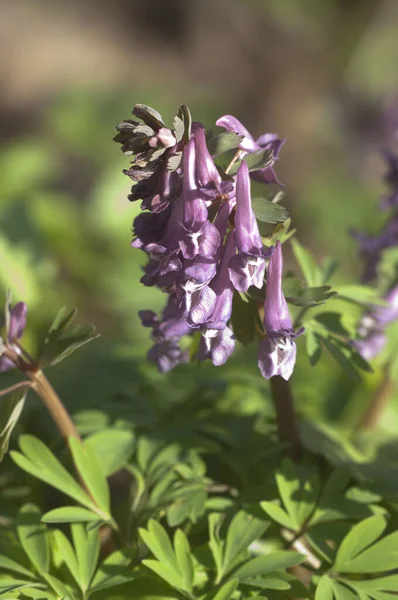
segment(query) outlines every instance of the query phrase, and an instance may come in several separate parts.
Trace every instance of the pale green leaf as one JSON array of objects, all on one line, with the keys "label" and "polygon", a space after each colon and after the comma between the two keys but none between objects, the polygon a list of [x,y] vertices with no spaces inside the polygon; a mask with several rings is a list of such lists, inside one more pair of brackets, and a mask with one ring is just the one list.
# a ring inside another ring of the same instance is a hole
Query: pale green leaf
[{"label": "pale green leaf", "polygon": [[39,509],[33,504],[25,504],[19,511],[17,519],[17,531],[20,542],[24,550],[28,556],[31,562],[39,574],[43,574],[48,573],[50,561],[50,554],[49,545],[47,537],[47,528],[45,524],[41,523],[41,514]]},{"label": "pale green leaf", "polygon": [[154,572],[160,577],[165,580],[168,584],[175,588],[182,590],[187,591],[185,587],[181,577],[177,571],[172,569],[169,565],[153,560],[143,560],[142,564]]},{"label": "pale green leaf", "polygon": [[338,549],[334,566],[337,571],[347,570],[347,565],[362,551],[378,539],[386,528],[386,521],[384,517],[376,515],[362,521],[354,526],[344,539]]},{"label": "pale green leaf", "polygon": [[222,569],[224,574],[228,572],[231,568],[235,559],[254,541],[260,538],[269,526],[269,521],[261,520],[244,511],[239,511],[233,518],[227,531],[224,556],[223,565]]},{"label": "pale green leaf", "polygon": [[261,508],[266,512],[269,517],[284,527],[290,529],[294,529],[295,527],[294,523],[291,517],[276,503],[267,501],[264,501],[260,503]]},{"label": "pale green leaf", "polygon": [[174,540],[174,550],[179,571],[182,577],[184,587],[190,594],[192,591],[193,581],[194,575],[194,571],[190,547],[187,537],[181,529],[175,531]]},{"label": "pale green leaf", "polygon": [[99,507],[104,513],[104,519],[109,518],[110,504],[110,500],[109,489],[105,474],[102,470],[94,453],[89,447],[76,438],[70,437],[68,441],[71,451],[74,463],[89,491]]},{"label": "pale green leaf", "polygon": [[96,433],[85,439],[85,445],[89,447],[95,454],[104,474],[108,477],[116,472],[126,465],[130,459],[134,448],[134,434],[129,430],[106,429]]},{"label": "pale green leaf", "polygon": [[98,521],[99,517],[98,514],[94,513],[87,509],[76,506],[66,506],[54,509],[44,514],[42,518],[42,522],[49,523],[64,523],[83,522]]}]

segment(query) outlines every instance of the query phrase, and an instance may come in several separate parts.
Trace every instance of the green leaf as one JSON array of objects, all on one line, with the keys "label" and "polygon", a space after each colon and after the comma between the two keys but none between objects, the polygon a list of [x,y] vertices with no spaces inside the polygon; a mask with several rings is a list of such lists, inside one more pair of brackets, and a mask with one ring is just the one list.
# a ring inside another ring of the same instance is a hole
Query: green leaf
[{"label": "green leaf", "polygon": [[243,582],[243,585],[253,587],[264,590],[278,590],[282,591],[285,590],[289,590],[291,587],[289,583],[281,579],[277,579],[274,575],[274,577],[265,576],[267,577],[260,577],[253,579],[247,579]]},{"label": "green leaf", "polygon": [[301,307],[305,307],[318,306],[326,302],[327,300],[336,295],[336,292],[332,290],[330,286],[324,285],[324,286],[301,288],[295,296],[286,295],[286,300],[291,304]]},{"label": "green leaf", "polygon": [[87,509],[76,506],[66,506],[54,509],[44,514],[42,518],[42,522],[47,523],[64,523],[83,522],[98,521],[99,517],[98,514],[94,513]]},{"label": "green leaf", "polygon": [[160,577],[165,580],[168,584],[175,588],[180,589],[186,591],[183,583],[181,577],[177,571],[173,570],[169,565],[159,562],[155,560],[143,560],[142,564],[154,572]]},{"label": "green leaf", "polygon": [[27,388],[13,391],[0,399],[0,462],[8,451],[9,441],[12,433],[19,419],[23,409],[28,390]]},{"label": "green leaf", "polygon": [[192,117],[189,108],[184,104],[182,104],[179,109],[177,114],[179,118],[183,121],[184,125],[184,129],[183,142],[188,143],[191,137]]},{"label": "green leaf", "polygon": [[322,351],[321,346],[317,337],[311,329],[311,328],[307,327],[305,332],[306,348],[309,359],[311,366],[315,366],[319,360],[321,356]]},{"label": "green leaf", "polygon": [[252,198],[252,208],[257,219],[262,222],[267,223],[275,224],[276,223],[281,223],[285,221],[290,217],[286,209],[286,208],[267,199],[259,197],[254,197],[256,198]]},{"label": "green leaf", "polygon": [[367,592],[380,591],[388,591],[395,592],[398,588],[398,575],[397,574],[393,575],[389,575],[382,577],[363,580],[356,580],[353,582],[347,582],[348,586],[353,583],[357,589]]},{"label": "green leaf", "polygon": [[262,501],[260,504],[261,508],[266,512],[268,516],[276,522],[285,527],[289,529],[294,529],[294,523],[292,519],[286,512],[286,511],[277,504],[273,502],[266,501]]},{"label": "green leaf", "polygon": [[103,472],[108,477],[118,471],[126,465],[130,459],[134,449],[134,436],[133,432],[126,429],[104,429],[95,433],[84,440],[85,445],[89,447],[95,454]]},{"label": "green leaf", "polygon": [[35,576],[27,569],[14,560],[4,555],[0,555],[0,570],[10,571],[29,578],[34,578]]},{"label": "green leaf", "polygon": [[316,589],[315,600],[333,600],[333,585],[330,579],[327,574],[326,574],[321,577]]},{"label": "green leaf", "polygon": [[243,138],[244,137],[233,132],[225,132],[217,135],[213,137],[207,141],[207,146],[210,153],[214,158],[226,152],[236,149],[239,145]]},{"label": "green leaf", "polygon": [[258,308],[253,300],[246,297],[247,301],[246,302],[238,292],[233,295],[233,306],[231,320],[234,333],[238,341],[245,346],[247,346],[253,341],[255,333],[256,320],[258,320]]},{"label": "green leaf", "polygon": [[196,523],[200,517],[204,514],[206,507],[206,503],[207,495],[203,484],[199,484],[192,490],[187,491],[186,495],[177,498],[175,502],[167,509],[167,522],[170,527],[175,527],[179,525],[187,519],[190,519],[192,523]]},{"label": "green leaf", "polygon": [[370,303],[375,304],[383,304],[383,302],[380,298],[375,288],[369,286],[356,284],[354,285],[350,285],[340,286],[336,289],[339,297],[356,303],[362,306],[368,306]]},{"label": "green leaf", "polygon": [[238,586],[238,580],[234,579],[233,579],[224,584],[212,599],[213,600],[230,600],[232,596],[236,590]]},{"label": "green leaf", "polygon": [[164,528],[157,521],[150,519],[148,523],[148,530],[142,529],[138,529],[141,537],[154,556],[162,563],[172,568],[173,570],[178,571],[177,563],[170,540]]},{"label": "green leaf", "polygon": [[233,517],[227,532],[222,570],[225,575],[232,568],[234,561],[251,543],[261,537],[271,523],[261,520],[242,510]]},{"label": "green leaf", "polygon": [[[17,590],[26,588],[30,589],[31,588],[42,588],[43,586],[38,583],[36,584],[31,581],[21,580],[17,580],[15,578],[11,579],[0,579],[0,593],[5,594],[3,593],[8,593],[13,592]],[[3,598],[3,600],[10,600],[7,598]],[[15,598],[15,596],[12,597]]]},{"label": "green leaf", "polygon": [[72,545],[67,537],[59,530],[55,530],[53,533],[55,543],[64,563],[65,563],[76,582],[80,587],[80,574],[79,567],[76,556],[73,549]]},{"label": "green leaf", "polygon": [[293,463],[288,459],[284,459],[282,462],[281,469],[277,471],[275,476],[276,482],[280,496],[285,507],[286,511],[297,529],[301,524],[298,518],[299,501],[301,493],[300,486],[300,482],[297,471]]},{"label": "green leaf", "polygon": [[268,574],[277,571],[286,569],[300,564],[305,561],[305,557],[295,552],[285,551],[279,551],[251,559],[242,565],[232,571],[231,577],[232,576],[240,581],[244,581],[247,579]]},{"label": "green leaf", "polygon": [[[345,562],[340,568],[340,572],[364,573],[366,574],[392,570],[398,568],[398,530],[382,539],[372,546],[366,549],[362,552],[353,556],[351,560]],[[366,521],[379,517],[381,523],[384,520],[383,517],[378,515],[377,517],[371,517]],[[368,540],[371,534],[367,532]]]},{"label": "green leaf", "polygon": [[[243,159],[246,163],[250,171],[258,170],[271,165],[273,163],[274,159],[272,151],[267,149],[260,149],[246,155]],[[234,164],[229,170],[229,175],[234,175],[237,173],[242,162],[242,160],[237,160]]]},{"label": "green leaf", "polygon": [[221,579],[222,573],[223,551],[223,543],[220,539],[219,534],[219,530],[221,523],[221,517],[219,513],[211,513],[208,518],[209,540],[209,547],[213,557],[216,568],[217,574],[217,579]]},{"label": "green leaf", "polygon": [[41,346],[39,360],[40,366],[52,366],[59,363],[81,346],[95,339],[100,336],[95,331],[95,327],[91,325],[77,326],[71,327],[77,313],[76,309],[69,311],[63,306],[56,316]]},{"label": "green leaf", "polygon": [[64,583],[54,576],[47,573],[44,576],[45,579],[51,587],[56,593],[58,597],[58,598],[62,598],[64,600],[70,597],[70,591],[64,584]]},{"label": "green leaf", "polygon": [[192,592],[194,572],[189,542],[186,536],[180,528],[175,532],[174,539],[174,550],[179,571],[181,574],[184,587],[190,594]]},{"label": "green leaf", "polygon": [[132,111],[135,116],[139,118],[143,121],[149,126],[156,130],[165,126],[162,117],[158,111],[149,106],[142,104],[136,104]]},{"label": "green leaf", "polygon": [[159,442],[150,438],[145,436],[140,436],[137,442],[136,456],[138,465],[143,473],[146,473],[149,468],[150,463],[154,456],[159,450]]},{"label": "green leaf", "polygon": [[107,556],[98,569],[91,584],[90,589],[92,592],[107,589],[131,581],[137,577],[137,572],[133,572],[131,566],[133,561],[136,557],[136,550],[129,548],[127,549],[118,550]]},{"label": "green leaf", "polygon": [[377,540],[386,528],[386,521],[384,517],[377,515],[362,521],[354,526],[344,539],[337,551],[334,568],[338,571],[347,570],[346,567],[360,552]]},{"label": "green leaf", "polygon": [[362,381],[357,371],[343,351],[343,346],[334,340],[329,337],[322,336],[317,334],[319,339],[320,339],[332,357],[336,362],[342,369],[350,379],[357,382]]},{"label": "green leaf", "polygon": [[313,257],[308,250],[305,249],[296,239],[292,239],[291,242],[294,255],[298,263],[306,281],[309,286],[317,286],[321,283],[320,279],[320,272],[318,267]]},{"label": "green leaf", "polygon": [[11,457],[18,466],[35,477],[58,489],[78,502],[90,508],[93,508],[93,502],[48,448],[38,439],[30,435],[22,435],[19,439],[19,444],[21,449],[24,454],[14,451],[10,452]]},{"label": "green leaf", "polygon": [[41,521],[41,514],[39,509],[33,504],[25,504],[19,511],[17,519],[17,531],[20,542],[29,559],[39,574],[43,574],[48,573],[50,561],[50,554],[47,536],[47,527]]},{"label": "green leaf", "polygon": [[334,596],[336,600],[358,600],[358,596],[345,586],[333,579],[332,584]]},{"label": "green leaf", "polygon": [[75,523],[71,525],[72,538],[79,569],[79,580],[82,590],[87,590],[93,577],[98,562],[100,547],[99,533],[98,529],[93,530],[86,532],[83,525]]},{"label": "green leaf", "polygon": [[74,463],[89,491],[99,507],[104,513],[104,520],[109,520],[110,504],[110,498],[109,489],[105,474],[102,470],[94,453],[89,446],[87,446],[79,440],[70,436],[68,441]]}]

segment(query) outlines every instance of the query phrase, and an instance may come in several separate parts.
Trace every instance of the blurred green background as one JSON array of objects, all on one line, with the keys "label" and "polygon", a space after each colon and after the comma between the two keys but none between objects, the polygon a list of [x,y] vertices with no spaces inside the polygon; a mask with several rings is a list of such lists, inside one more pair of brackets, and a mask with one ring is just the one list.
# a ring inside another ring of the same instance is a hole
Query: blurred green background
[{"label": "blurred green background", "polygon": [[[15,300],[24,300],[29,306],[28,346],[34,351],[39,333],[61,305],[79,308],[79,321],[95,323],[102,337],[51,371],[50,377],[72,411],[105,407],[109,414],[126,414],[133,421],[151,426],[156,408],[189,398],[192,408],[205,387],[219,411],[232,415],[273,414],[265,398],[269,388],[257,372],[255,343],[247,350],[238,350],[228,365],[218,369],[208,365],[181,367],[167,377],[159,376],[144,360],[149,345],[148,331],[140,327],[136,312],[143,308],[159,309],[163,302],[162,294],[138,284],[144,255],[130,248],[131,223],[139,208],[126,200],[131,183],[121,172],[129,163],[112,140],[116,122],[129,117],[136,102],[152,105],[169,121],[181,103],[187,103],[195,119],[212,128],[217,117],[230,112],[240,118],[254,135],[274,131],[287,138],[276,171],[287,187],[286,203],[302,243],[313,250],[316,257],[335,256],[342,262],[336,281],[358,280],[361,270],[354,243],[347,232],[354,227],[375,231],[385,217],[376,208],[383,189],[381,179],[384,169],[378,150],[395,144],[398,127],[398,4],[397,0],[56,0],[0,0],[0,292],[11,287]],[[293,380],[300,412],[328,424],[335,423],[342,431],[356,426],[358,410],[381,379],[377,373],[356,386],[325,358],[314,372],[302,355]],[[392,404],[382,421],[387,432],[397,431],[398,417]],[[40,412],[40,419],[25,420],[25,428],[46,428],[46,417]],[[26,413],[35,416],[40,409],[32,397]],[[5,385],[17,375],[2,376]]]}]

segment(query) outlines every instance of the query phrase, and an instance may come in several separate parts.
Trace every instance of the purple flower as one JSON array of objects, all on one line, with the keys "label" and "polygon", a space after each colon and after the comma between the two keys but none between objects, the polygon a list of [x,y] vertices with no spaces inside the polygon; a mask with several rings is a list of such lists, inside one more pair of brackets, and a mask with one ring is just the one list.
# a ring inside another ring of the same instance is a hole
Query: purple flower
[{"label": "purple flower", "polygon": [[295,334],[287,303],[282,290],[283,255],[281,245],[278,241],[269,263],[267,279],[266,296],[264,306],[264,325],[267,335],[259,344],[258,365],[264,378],[268,379],[278,374],[288,381],[292,374],[296,359],[296,346],[294,339],[304,331],[303,327]]},{"label": "purple flower", "polygon": [[227,181],[223,182],[214,162],[207,148],[205,134],[203,126],[196,122],[193,127],[196,153],[196,175],[201,195],[208,201],[212,201],[219,196],[230,194],[233,190],[233,185],[231,181]]},{"label": "purple flower", "polygon": [[[203,325],[208,329],[221,329],[225,328],[232,312],[232,301],[234,291],[229,277],[228,264],[236,249],[234,233],[232,230],[229,235],[225,244],[219,266],[216,274],[210,285],[193,294],[189,311],[189,322],[192,326]],[[201,334],[206,335],[205,330]]]},{"label": "purple flower", "polygon": [[226,362],[234,350],[235,344],[235,336],[229,327],[225,327],[223,330],[209,329],[206,331],[206,335],[202,336],[200,342],[198,356],[199,360],[204,360],[209,358],[215,366],[221,366]]},{"label": "purple flower", "polygon": [[362,317],[358,330],[361,339],[355,341],[354,346],[362,357],[366,360],[370,360],[380,354],[386,343],[387,339],[385,331],[387,325],[398,319],[398,283],[385,295],[386,306],[373,306],[371,310]]},{"label": "purple flower", "polygon": [[376,276],[377,268],[379,263],[382,250],[394,246],[398,245],[398,215],[394,215],[387,223],[381,233],[375,236],[371,236],[359,231],[353,230],[351,234],[358,243],[360,247],[360,251],[365,263],[365,269],[361,280],[366,283],[370,281]]},{"label": "purple flower", "polygon": [[274,248],[271,248],[267,251],[264,250],[256,219],[251,204],[249,171],[246,163],[242,162],[237,174],[236,191],[235,239],[238,252],[229,262],[229,272],[231,280],[236,290],[245,293],[252,284],[261,289],[264,281],[265,267],[265,259],[270,257]]},{"label": "purple flower", "polygon": [[162,341],[155,343],[153,347],[148,351],[148,358],[151,362],[155,362],[159,371],[162,373],[168,372],[180,364],[188,361],[188,354],[182,351],[177,342],[173,340],[162,340]]},{"label": "purple flower", "polygon": [[215,298],[212,312],[206,318],[202,320],[201,339],[198,355],[200,359],[210,358],[215,366],[223,365],[235,349],[235,337],[227,325],[232,313],[232,306],[234,290],[229,277],[228,264],[236,249],[235,240],[235,234],[232,230],[227,238],[216,277],[211,284],[211,288]]},{"label": "purple flower", "polygon": [[216,120],[216,125],[224,128],[228,131],[233,132],[244,137],[239,145],[243,156],[251,152],[262,149],[267,149],[272,151],[273,156],[273,160],[271,164],[263,168],[251,173],[252,178],[261,183],[276,183],[282,185],[278,179],[273,168],[274,162],[278,157],[280,149],[286,140],[280,140],[277,134],[267,133],[262,135],[255,141],[253,137],[242,124],[238,119],[230,115],[226,115]]},{"label": "purple flower", "polygon": [[160,372],[164,373],[169,371],[179,364],[187,361],[188,357],[187,353],[181,350],[178,343],[181,338],[190,332],[190,328],[187,324],[185,311],[179,300],[175,295],[171,295],[160,321],[154,312],[149,310],[141,311],[139,313],[143,326],[148,327],[152,329],[151,338],[155,343],[148,353],[149,360],[156,363]]},{"label": "purple flower", "polygon": [[[198,255],[192,260],[184,261],[184,267],[185,281],[182,287],[188,294],[200,289],[205,285],[209,284],[211,280],[215,277],[219,260],[222,252],[222,245],[221,242],[216,252],[212,257],[208,258]],[[214,225],[218,232],[220,240],[224,240],[228,225],[229,217],[235,200],[230,200],[222,202],[215,220]]]},{"label": "purple flower", "polygon": [[[149,210],[154,213],[159,213],[163,211],[169,206],[171,201],[177,196],[179,188],[179,178],[177,172],[172,172],[167,169],[167,164],[164,160],[155,172],[147,178],[140,181],[134,185],[128,198],[131,201],[142,199],[141,210]],[[125,174],[129,174],[128,170]]]},{"label": "purple flower", "polygon": [[384,181],[392,188],[391,194],[383,198],[381,204],[381,208],[386,208],[398,206],[398,157],[389,150],[384,150],[382,154],[387,163],[388,170],[384,177]]},{"label": "purple flower", "polygon": [[[12,308],[7,308],[9,313],[6,317],[6,345],[12,348],[18,354],[20,354],[20,349],[15,343],[21,339],[26,325],[27,313],[27,307],[25,303],[19,302]],[[6,371],[14,367],[14,363],[4,356],[0,356],[0,372]]]},{"label": "purple flower", "polygon": [[184,209],[183,220],[183,226],[184,230],[179,244],[183,257],[187,259],[192,259],[198,255],[206,257],[212,257],[215,253],[220,243],[220,238],[219,233],[216,227],[208,221],[208,213],[206,203],[201,195],[197,185],[195,173],[196,171],[196,162],[195,141],[191,139],[184,150],[183,157],[183,205]]},{"label": "purple flower", "polygon": [[167,223],[171,213],[171,207],[169,206],[168,208],[160,213],[154,213],[148,212],[140,213],[135,219],[133,224],[134,236],[131,246],[145,251],[148,245],[158,243],[165,235]]}]

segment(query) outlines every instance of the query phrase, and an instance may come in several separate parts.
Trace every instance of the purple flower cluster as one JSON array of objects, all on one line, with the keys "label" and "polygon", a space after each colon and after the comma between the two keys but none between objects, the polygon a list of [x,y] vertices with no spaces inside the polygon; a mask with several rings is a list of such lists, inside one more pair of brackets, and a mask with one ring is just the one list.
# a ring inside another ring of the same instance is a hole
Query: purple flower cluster
[{"label": "purple flower cluster", "polygon": [[366,284],[376,277],[378,265],[379,265],[383,250],[398,245],[398,157],[391,152],[386,150],[382,153],[387,163],[387,172],[384,177],[384,181],[390,186],[390,193],[381,199],[381,207],[384,209],[392,208],[393,212],[388,218],[386,223],[380,233],[374,236],[369,235],[357,230],[352,231],[352,234],[359,244],[360,253],[364,261],[365,266],[362,281]]},{"label": "purple flower cluster", "polygon": [[362,357],[366,360],[371,360],[383,351],[387,341],[386,332],[386,327],[391,323],[398,319],[398,283],[385,295],[386,306],[375,306],[367,313],[362,318],[358,328],[358,332],[361,338],[355,342],[355,346]]},{"label": "purple flower cluster", "polygon": [[[235,337],[230,325],[234,292],[246,293],[251,286],[263,289],[266,263],[270,258],[269,277],[265,307],[264,325],[268,336],[261,346],[259,367],[266,379],[278,373],[287,379],[291,375],[295,360],[294,334],[286,303],[281,289],[282,273],[282,253],[280,244],[275,248],[264,248],[251,202],[250,176],[265,183],[279,183],[272,166],[283,143],[275,134],[266,134],[255,141],[239,121],[231,116],[222,117],[216,124],[239,135],[235,158],[241,162],[235,178],[217,168],[207,146],[204,127],[198,123],[188,123],[181,112],[173,131],[166,128],[159,114],[140,105],[133,112],[144,121],[144,126],[136,121],[122,122],[116,140],[122,143],[123,150],[134,155],[132,167],[125,172],[135,181],[129,200],[141,199],[143,212],[138,215],[133,224],[134,235],[132,246],[145,252],[148,258],[141,281],[145,286],[156,286],[168,295],[167,305],[160,318],[150,310],[140,311],[141,324],[151,329],[153,344],[148,357],[156,363],[161,372],[166,372],[189,358],[180,345],[183,337],[198,333],[200,338],[197,354],[199,360],[209,359],[217,366],[225,363],[235,348]],[[250,173],[243,156],[259,149],[271,151],[271,160],[263,167]],[[181,132],[181,121],[185,129]]]},{"label": "purple flower cluster", "polygon": [[[19,302],[12,308],[6,307],[7,314],[6,315],[6,334],[5,345],[13,350],[17,355],[21,354],[20,349],[17,343],[22,337],[26,325],[27,313],[27,307],[25,303]],[[5,356],[0,356],[0,373],[8,370],[14,367],[14,363]]]},{"label": "purple flower cluster", "polygon": [[[391,151],[383,151],[383,156],[387,163],[387,171],[383,179],[390,188],[389,194],[383,197],[380,205],[382,209],[393,209],[380,233],[372,237],[362,232],[355,231],[351,233],[359,243],[361,255],[364,259],[365,267],[361,281],[368,283],[376,278],[383,251],[389,248],[398,246],[398,158]],[[386,332],[386,327],[398,318],[398,283],[394,280],[389,283],[389,290],[384,296],[386,306],[373,306],[362,318],[358,327],[358,332],[360,339],[355,342],[355,347],[364,359],[369,360],[381,353],[387,341]]]}]

